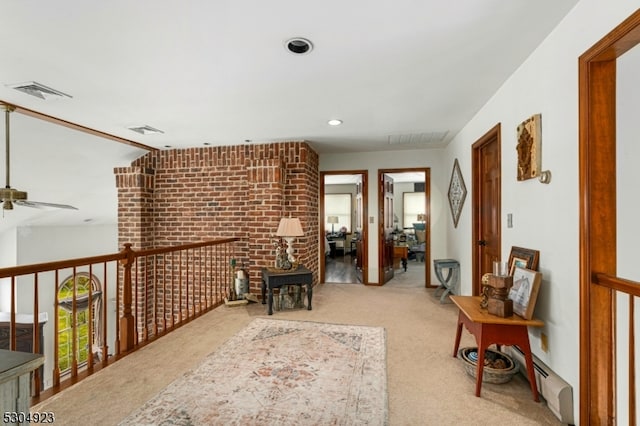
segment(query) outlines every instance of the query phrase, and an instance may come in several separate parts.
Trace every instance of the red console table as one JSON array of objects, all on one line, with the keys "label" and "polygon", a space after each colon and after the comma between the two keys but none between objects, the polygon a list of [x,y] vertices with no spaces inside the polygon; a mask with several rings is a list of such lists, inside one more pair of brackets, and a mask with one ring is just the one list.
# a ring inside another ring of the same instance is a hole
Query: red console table
[{"label": "red console table", "polygon": [[478,356],[476,378],[476,396],[480,397],[483,373],[485,351],[491,344],[518,345],[524,354],[530,384],[534,400],[539,403],[539,398],[533,365],[533,361],[529,342],[528,327],[541,327],[545,324],[540,320],[535,319],[527,320],[515,314],[510,317],[504,318],[489,314],[487,310],[480,307],[481,297],[469,296],[450,296],[451,300],[459,309],[459,315],[453,355],[457,356],[463,325],[475,337],[478,348]]}]

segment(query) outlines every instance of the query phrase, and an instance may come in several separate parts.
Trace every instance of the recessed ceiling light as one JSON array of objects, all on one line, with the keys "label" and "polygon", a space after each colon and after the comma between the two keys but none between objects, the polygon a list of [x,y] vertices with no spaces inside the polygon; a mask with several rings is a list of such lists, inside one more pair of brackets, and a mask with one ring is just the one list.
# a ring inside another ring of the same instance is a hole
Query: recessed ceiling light
[{"label": "recessed ceiling light", "polygon": [[308,39],[297,37],[289,39],[285,42],[285,46],[288,51],[294,54],[298,55],[307,54],[313,50],[313,45]]},{"label": "recessed ceiling light", "polygon": [[343,122],[342,120],[336,119],[332,119],[328,121],[328,124],[332,126],[338,126],[342,124]]},{"label": "recessed ceiling light", "polygon": [[143,125],[145,126],[134,126],[128,127],[128,129],[133,131],[144,135],[157,134],[163,134],[164,132],[160,130],[147,125]]}]

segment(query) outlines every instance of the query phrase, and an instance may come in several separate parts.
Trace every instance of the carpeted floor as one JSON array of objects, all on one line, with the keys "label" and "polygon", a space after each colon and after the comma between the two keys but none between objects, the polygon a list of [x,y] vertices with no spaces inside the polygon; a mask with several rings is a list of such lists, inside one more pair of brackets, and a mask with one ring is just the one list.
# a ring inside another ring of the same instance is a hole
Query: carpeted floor
[{"label": "carpeted floor", "polygon": [[120,425],[151,425],[168,424],[201,425],[253,425],[257,426],[286,425],[357,425],[388,425],[385,333],[384,328],[257,318],[204,360],[198,367],[172,383],[124,420]]},{"label": "carpeted floor", "polygon": [[[534,403],[528,383],[520,374],[506,384],[484,384],[481,397],[475,397],[475,381],[465,371],[461,361],[451,356],[456,330],[457,310],[452,303],[440,304],[432,290],[424,288],[424,281],[411,289],[408,282],[398,287],[399,281],[380,287],[371,287],[360,285],[325,284],[314,287],[313,310],[302,309],[275,312],[273,316],[266,316],[266,305],[252,304],[240,307],[222,306],[174,331],[36,406],[32,410],[55,412],[57,425],[116,425],[176,380],[202,363],[208,356],[256,318],[267,318],[383,327],[386,331],[389,425],[493,425],[560,425],[544,402]],[[460,347],[475,345],[472,336],[464,331]]]}]

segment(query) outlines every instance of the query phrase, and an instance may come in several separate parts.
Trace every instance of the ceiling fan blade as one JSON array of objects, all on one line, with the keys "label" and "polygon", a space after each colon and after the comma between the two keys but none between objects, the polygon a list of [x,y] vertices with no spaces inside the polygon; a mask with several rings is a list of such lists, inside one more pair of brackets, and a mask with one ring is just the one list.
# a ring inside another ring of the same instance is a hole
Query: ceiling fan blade
[{"label": "ceiling fan blade", "polygon": [[79,210],[75,207],[70,205],[50,203],[33,201],[21,200],[13,200],[13,204],[21,206],[36,208],[43,209],[48,207],[62,209]]}]

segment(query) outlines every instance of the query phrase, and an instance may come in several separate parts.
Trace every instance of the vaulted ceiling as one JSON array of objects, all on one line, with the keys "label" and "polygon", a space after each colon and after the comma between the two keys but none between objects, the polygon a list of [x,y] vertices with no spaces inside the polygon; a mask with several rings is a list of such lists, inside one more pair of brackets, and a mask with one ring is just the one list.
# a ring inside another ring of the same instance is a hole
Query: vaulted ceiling
[{"label": "vaulted ceiling", "polygon": [[[444,147],[569,11],[578,0],[459,0],[446,2],[433,0],[327,0],[319,2],[239,0],[178,2],[163,0],[90,2],[83,0],[1,2],[0,20],[0,100],[159,149],[296,140],[307,140],[320,153],[394,150]],[[43,211],[21,207],[4,213],[0,221],[0,232],[17,225],[113,223],[115,218],[113,167],[127,165],[144,150],[83,133],[18,113],[11,114],[11,186],[30,193],[28,199],[76,205],[77,211]],[[40,98],[13,88],[33,81],[69,96]],[[287,50],[287,41],[294,37],[307,38],[314,48],[301,56]],[[141,135],[128,128],[149,125],[163,133]],[[340,126],[329,126],[329,119],[342,119]],[[4,151],[0,170],[4,171]]]}]

